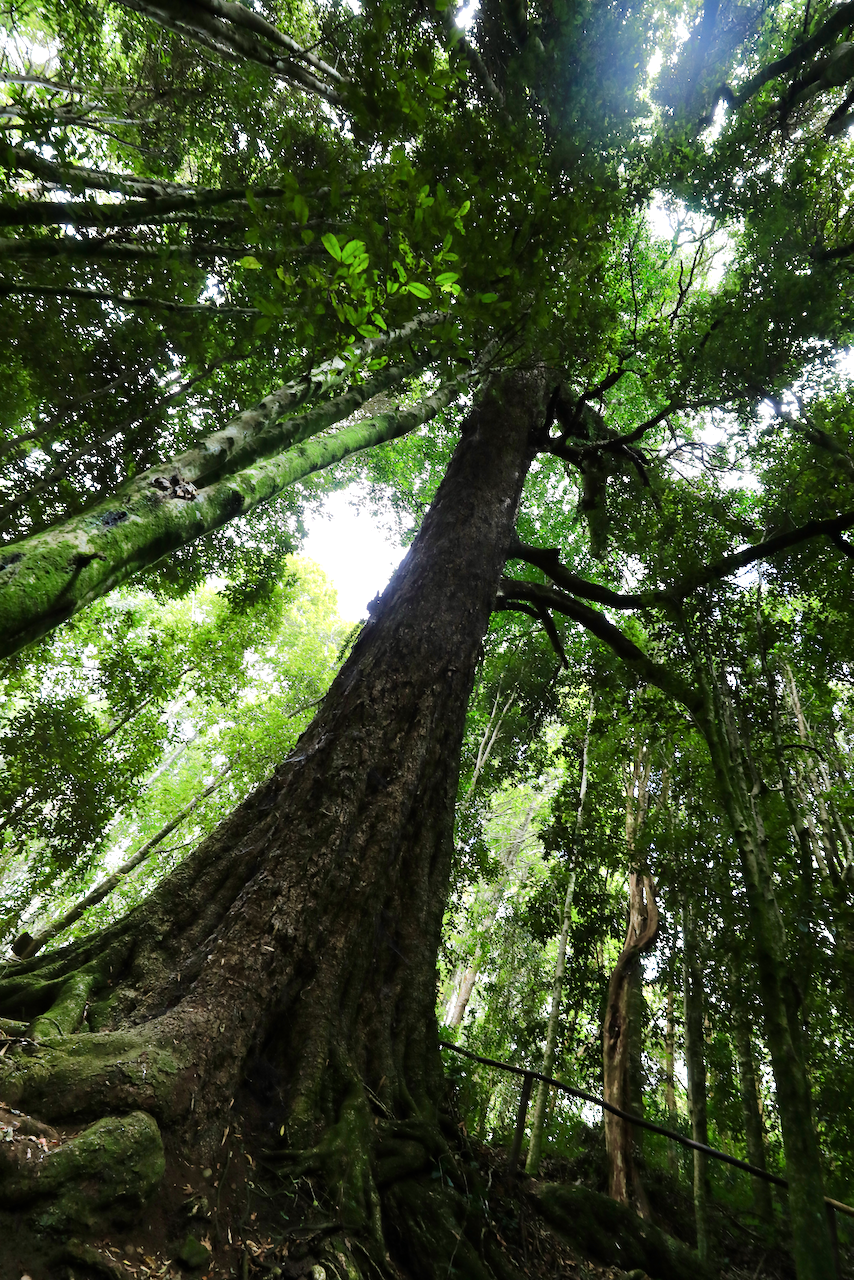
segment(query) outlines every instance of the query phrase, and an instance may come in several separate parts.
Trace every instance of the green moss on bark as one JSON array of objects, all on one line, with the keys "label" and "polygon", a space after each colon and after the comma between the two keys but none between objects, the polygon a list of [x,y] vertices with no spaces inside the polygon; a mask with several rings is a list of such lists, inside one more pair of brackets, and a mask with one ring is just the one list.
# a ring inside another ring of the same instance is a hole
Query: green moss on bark
[{"label": "green moss on bark", "polygon": [[545,1184],[536,1191],[536,1200],[541,1213],[578,1251],[609,1266],[618,1266],[626,1270],[641,1268],[657,1280],[712,1280],[712,1272],[700,1261],[693,1250],[637,1216],[633,1211],[609,1198],[579,1186]]},{"label": "green moss on bark", "polygon": [[25,1148],[31,1159],[18,1158],[16,1168],[7,1168],[0,1184],[6,1203],[32,1207],[29,1214],[37,1229],[55,1232],[96,1229],[101,1222],[131,1217],[141,1208],[160,1183],[166,1165],[159,1128],[152,1117],[141,1111],[121,1117],[106,1117],[50,1151],[30,1142]]}]

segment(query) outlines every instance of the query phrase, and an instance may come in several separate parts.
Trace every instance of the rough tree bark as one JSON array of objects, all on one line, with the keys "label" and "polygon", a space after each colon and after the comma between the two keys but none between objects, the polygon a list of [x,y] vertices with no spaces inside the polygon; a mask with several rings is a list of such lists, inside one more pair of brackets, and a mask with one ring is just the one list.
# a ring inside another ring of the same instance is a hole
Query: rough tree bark
[{"label": "rough tree bark", "polygon": [[[9,1042],[0,1061],[0,1092],[9,1104],[51,1123],[97,1119],[110,1141],[108,1156],[125,1181],[115,1195],[140,1201],[156,1184],[163,1165],[163,1140],[202,1160],[220,1148],[228,1121],[248,1105],[245,1081],[262,1088],[282,1141],[276,1158],[293,1174],[310,1174],[337,1226],[325,1241],[352,1278],[387,1266],[387,1251],[414,1276],[447,1275],[451,1262],[468,1276],[488,1275],[465,1233],[465,1187],[439,1127],[442,1084],[435,1015],[436,958],[451,859],[453,818],[466,706],[531,455],[532,432],[545,412],[544,378],[516,373],[492,382],[464,423],[462,438],[424,525],[310,727],[270,780],[243,803],[139,908],[117,924],[64,950],[22,962],[0,979],[0,1013]],[[89,1226],[110,1204],[81,1208],[79,1167],[74,1195],[61,1170],[85,1155],[98,1176],[104,1159],[91,1129],[24,1165],[3,1143],[0,1185],[42,1223]],[[428,1177],[439,1158],[444,1178]]]}]

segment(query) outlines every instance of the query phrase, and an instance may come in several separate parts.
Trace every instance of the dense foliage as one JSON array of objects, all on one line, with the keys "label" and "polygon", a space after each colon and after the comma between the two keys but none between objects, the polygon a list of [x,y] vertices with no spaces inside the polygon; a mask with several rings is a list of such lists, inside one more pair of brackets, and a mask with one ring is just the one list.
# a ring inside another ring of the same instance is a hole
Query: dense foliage
[{"label": "dense foliage", "polygon": [[[285,758],[332,676],[345,640],[318,575],[292,558],[305,505],[354,477],[411,539],[438,489],[467,407],[517,373],[548,394],[468,717],[439,1014],[469,1048],[600,1091],[603,1053],[625,978],[623,1102],[750,1160],[789,1170],[796,1265],[805,1280],[829,1265],[821,1196],[854,1196],[850,1017],[854,1004],[854,797],[850,779],[851,483],[853,5],[483,2],[467,16],[448,5],[110,1],[6,6],[0,15],[2,92],[0,557],[2,922],[7,940],[60,914],[105,869],[153,839],[149,885]],[[465,1123],[483,1138],[508,1139],[518,1094],[483,1071],[454,1070]],[[546,1154],[577,1152],[590,1138],[560,1101],[546,1130]],[[695,1240],[704,1259],[720,1248],[705,1220],[710,1173],[694,1163]],[[646,1212],[640,1141],[623,1194]],[[750,1189],[715,1171],[712,1196],[746,1205]],[[84,936],[120,910],[111,899],[73,928]],[[164,855],[159,834],[187,807],[190,821]],[[663,1146],[647,1139],[646,1163],[675,1169]],[[775,1210],[753,1190],[764,1231]]]}]

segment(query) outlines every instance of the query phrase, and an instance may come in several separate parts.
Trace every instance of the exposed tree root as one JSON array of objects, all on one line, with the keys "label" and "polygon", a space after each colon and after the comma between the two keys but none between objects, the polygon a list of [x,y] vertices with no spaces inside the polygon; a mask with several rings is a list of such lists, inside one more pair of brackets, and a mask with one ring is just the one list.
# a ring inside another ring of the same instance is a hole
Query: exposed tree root
[{"label": "exposed tree root", "polygon": [[[140,1210],[160,1183],[166,1164],[159,1129],[151,1117],[142,1112],[133,1112],[123,1116],[102,1119],[63,1142],[57,1134],[45,1137],[45,1127],[23,1117],[12,1133],[11,1140],[0,1143],[0,1186],[5,1203],[25,1212],[35,1229],[57,1232],[92,1230],[107,1222],[126,1220]],[[43,1130],[36,1138],[23,1131],[34,1126]]]}]

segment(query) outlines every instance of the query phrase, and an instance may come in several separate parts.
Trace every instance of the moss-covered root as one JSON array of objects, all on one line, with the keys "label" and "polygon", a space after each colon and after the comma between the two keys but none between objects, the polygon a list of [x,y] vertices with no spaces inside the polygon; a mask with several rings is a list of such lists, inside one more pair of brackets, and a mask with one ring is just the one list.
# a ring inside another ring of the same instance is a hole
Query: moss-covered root
[{"label": "moss-covered root", "polygon": [[163,1145],[157,1123],[145,1112],[134,1112],[124,1116],[103,1118],[68,1140],[57,1145],[44,1138],[27,1137],[19,1131],[12,1134],[10,1141],[0,1143],[0,1194],[7,1205],[26,1209],[35,1227],[49,1231],[92,1230],[107,1223],[133,1216],[158,1187],[165,1168]]},{"label": "moss-covered root", "polygon": [[67,1036],[34,1042],[24,1039],[0,1058],[0,1096],[8,1104],[54,1122],[84,1115],[141,1109],[162,1118],[173,1116],[180,1107],[179,1074],[184,1066],[174,1045],[161,1046],[145,1035],[145,1028],[138,1031]]},{"label": "moss-covered root", "polygon": [[604,1196],[583,1187],[545,1184],[535,1188],[532,1194],[540,1213],[578,1252],[610,1266],[619,1266],[628,1272],[639,1268],[657,1280],[713,1280],[713,1273],[701,1262],[693,1250],[637,1216],[632,1210]]},{"label": "moss-covered root", "polygon": [[401,1181],[388,1188],[384,1197],[386,1232],[391,1254],[400,1269],[419,1280],[434,1280],[451,1275],[465,1276],[469,1280],[495,1280],[496,1273],[485,1264],[476,1245],[484,1233],[485,1224],[476,1204],[438,1179],[425,1180],[421,1178]]},{"label": "moss-covered root", "polygon": [[321,1141],[311,1148],[270,1153],[287,1180],[316,1176],[315,1188],[322,1185],[327,1204],[343,1231],[327,1239],[317,1254],[319,1265],[328,1277],[333,1274],[347,1280],[403,1273],[415,1280],[443,1280],[450,1275],[466,1276],[469,1280],[522,1280],[510,1265],[490,1266],[483,1257],[487,1224],[481,1187],[469,1186],[438,1126],[418,1118],[400,1121],[374,1115],[362,1086],[352,1080],[339,1108],[337,1123],[325,1129]]},{"label": "moss-covered root", "polygon": [[71,975],[62,985],[48,1012],[35,1018],[29,1026],[29,1036],[34,1040],[41,1040],[59,1035],[70,1035],[79,1029],[84,1019],[86,1008],[91,992],[97,981],[97,974],[85,970]]}]

